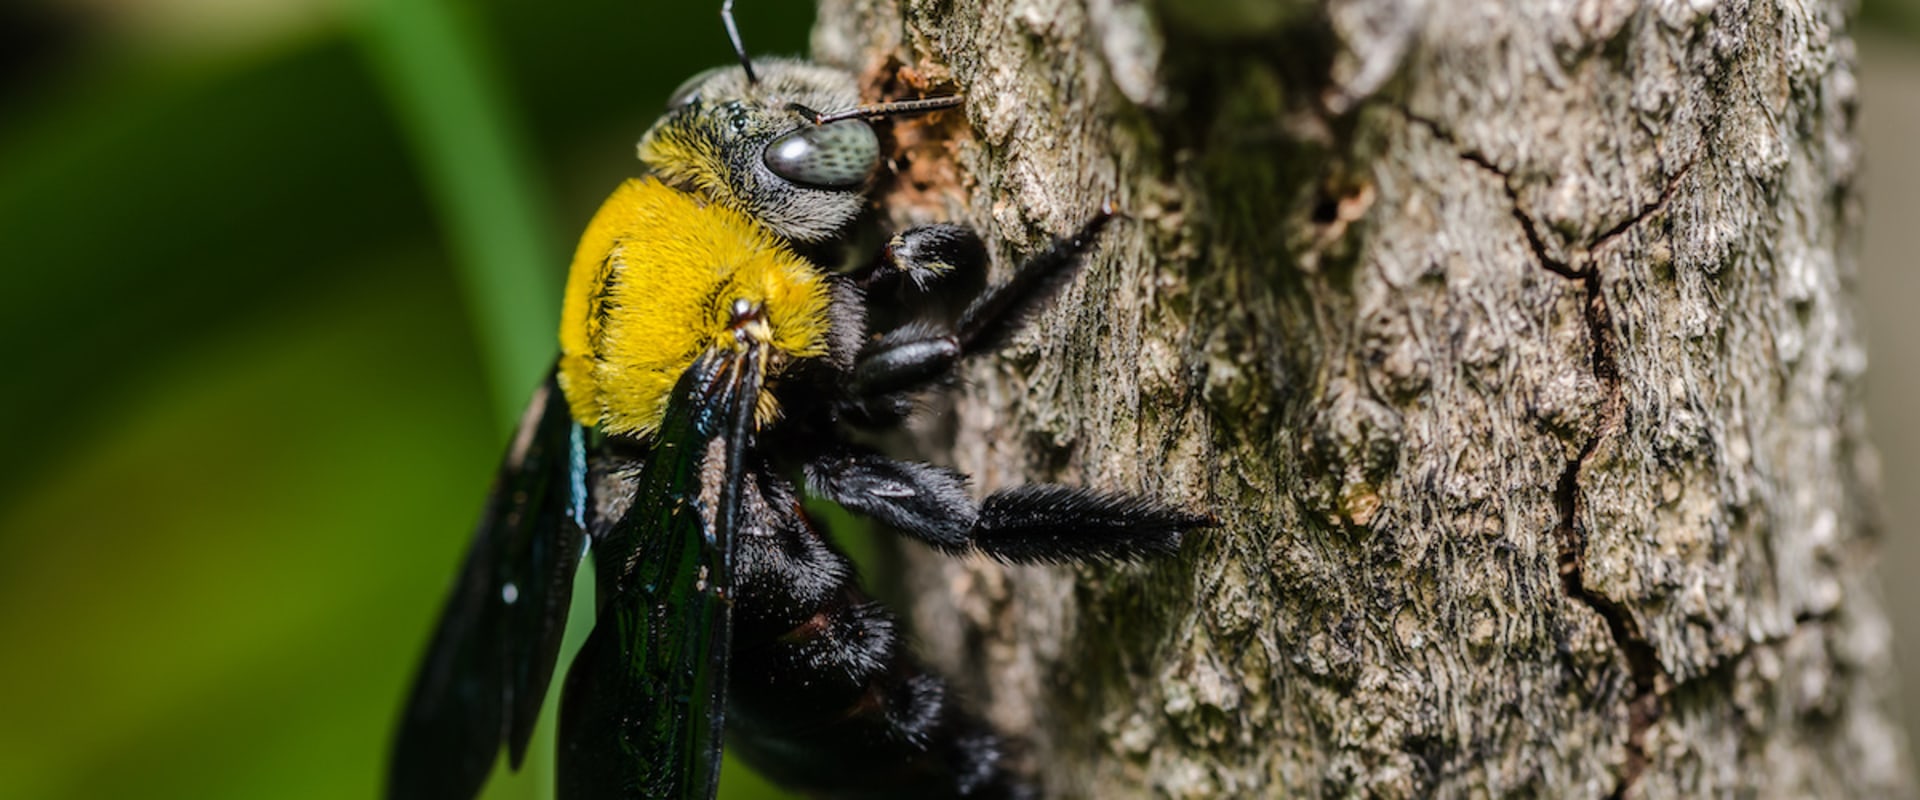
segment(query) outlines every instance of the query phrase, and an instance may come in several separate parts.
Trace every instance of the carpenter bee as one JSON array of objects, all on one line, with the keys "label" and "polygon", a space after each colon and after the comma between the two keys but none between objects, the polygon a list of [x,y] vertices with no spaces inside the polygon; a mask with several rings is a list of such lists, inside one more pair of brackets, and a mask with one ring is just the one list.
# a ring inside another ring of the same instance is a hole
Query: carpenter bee
[{"label": "carpenter bee", "polygon": [[1073,277],[1112,212],[1103,211],[978,294],[952,322],[918,320],[873,333],[861,287],[882,276],[931,282],[954,268],[984,268],[985,249],[972,232],[947,224],[901,231],[870,267],[837,273],[802,255],[847,237],[883,157],[871,120],[958,106],[959,96],[862,106],[852,74],[800,61],[747,59],[726,2],[721,12],[740,63],[690,79],[638,146],[648,174],[620,185],[591,221],[576,251],[565,295],[558,362],[521,420],[408,700],[391,758],[388,797],[470,799],[478,793],[503,744],[518,767],[555,665],[576,570],[590,542],[598,590],[595,626],[568,670],[560,700],[558,784],[560,798],[713,798],[724,736],[740,757],[777,782],[811,794],[854,797],[1027,797],[1035,790],[1009,766],[1002,737],[959,707],[945,683],[910,656],[894,617],[861,591],[850,563],[800,505],[803,494],[825,499],[949,553],[983,553],[1007,562],[1127,561],[1176,551],[1182,534],[1211,520],[1142,498],[1057,486],[1020,486],[974,500],[965,476],[947,468],[886,457],[848,435],[899,426],[919,392],[947,381],[963,359],[995,350]]}]

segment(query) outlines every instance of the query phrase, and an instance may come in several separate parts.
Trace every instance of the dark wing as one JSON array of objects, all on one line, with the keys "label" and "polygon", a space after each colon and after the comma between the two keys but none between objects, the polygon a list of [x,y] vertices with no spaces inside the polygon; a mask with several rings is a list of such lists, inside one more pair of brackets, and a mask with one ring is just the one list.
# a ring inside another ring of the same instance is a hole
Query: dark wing
[{"label": "dark wing", "polygon": [[556,380],[551,376],[535,393],[500,469],[459,576],[413,686],[392,752],[387,791],[388,798],[468,800],[478,794],[504,742],[516,767],[523,758],[537,714],[554,669],[584,540],[582,523],[585,499],[584,431],[572,419]]},{"label": "dark wing", "polygon": [[563,696],[560,727],[559,796],[563,800],[605,800],[609,798],[712,798],[717,790],[731,626],[732,551],[739,524],[739,490],[745,475],[744,452],[760,389],[759,355],[751,349],[744,354],[710,355],[697,363],[678,381],[650,456],[637,476],[633,504],[605,538],[596,541],[596,571],[602,591],[597,624],[570,669]]}]

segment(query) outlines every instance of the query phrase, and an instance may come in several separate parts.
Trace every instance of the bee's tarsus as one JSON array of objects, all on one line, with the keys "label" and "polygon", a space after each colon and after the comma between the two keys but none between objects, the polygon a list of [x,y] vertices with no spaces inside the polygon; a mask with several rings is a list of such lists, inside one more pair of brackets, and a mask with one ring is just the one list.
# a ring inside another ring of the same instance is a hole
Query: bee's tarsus
[{"label": "bee's tarsus", "polygon": [[1115,210],[1112,199],[1110,199],[1103,202],[1101,209],[1086,222],[1068,240],[1074,248],[1083,249],[1090,247],[1094,239],[1116,218],[1125,218],[1125,214]]}]

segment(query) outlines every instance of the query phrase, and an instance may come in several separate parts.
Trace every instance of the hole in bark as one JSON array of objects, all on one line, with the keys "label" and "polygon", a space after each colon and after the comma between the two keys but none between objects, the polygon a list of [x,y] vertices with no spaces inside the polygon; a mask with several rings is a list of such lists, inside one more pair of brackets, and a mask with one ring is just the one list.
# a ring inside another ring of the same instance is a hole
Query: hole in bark
[{"label": "hole in bark", "polygon": [[[883,142],[885,161],[889,168],[880,174],[870,195],[878,207],[894,209],[926,207],[942,211],[966,196],[965,179],[955,157],[955,143],[969,134],[964,113],[954,108],[916,116],[880,119],[872,123]],[[928,65],[910,66],[891,56],[875,62],[860,74],[862,101],[873,103],[949,95],[959,91],[943,68]]]},{"label": "hole in bark", "polygon": [[1337,219],[1339,204],[1334,198],[1328,196],[1323,193],[1313,207],[1312,220],[1315,224],[1324,225],[1330,224]]}]

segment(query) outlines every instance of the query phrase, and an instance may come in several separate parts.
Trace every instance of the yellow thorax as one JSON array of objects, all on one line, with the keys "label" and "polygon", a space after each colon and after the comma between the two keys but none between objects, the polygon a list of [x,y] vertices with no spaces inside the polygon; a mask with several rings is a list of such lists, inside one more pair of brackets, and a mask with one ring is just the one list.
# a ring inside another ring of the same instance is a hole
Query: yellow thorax
[{"label": "yellow thorax", "polygon": [[[774,363],[825,355],[828,329],[828,290],[819,271],[746,216],[717,205],[707,205],[650,177],[627,181],[602,205],[584,234],[572,264],[562,311],[559,380],[576,421],[611,433],[650,436],[660,425],[671,389],[684,371],[708,348],[732,346],[731,309],[740,298],[764,308]],[[763,426],[779,413],[771,392],[763,392],[757,415]]]}]

